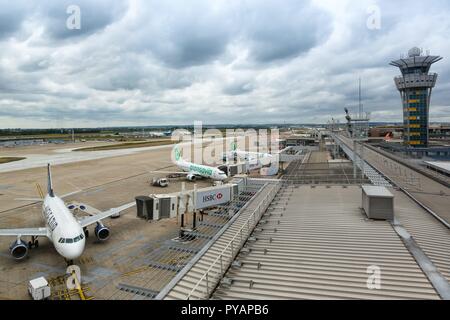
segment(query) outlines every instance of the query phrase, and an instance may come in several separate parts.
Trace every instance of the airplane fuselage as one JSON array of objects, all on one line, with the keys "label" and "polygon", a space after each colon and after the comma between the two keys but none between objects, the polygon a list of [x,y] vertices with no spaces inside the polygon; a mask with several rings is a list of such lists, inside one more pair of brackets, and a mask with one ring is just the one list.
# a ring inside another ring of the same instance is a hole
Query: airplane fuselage
[{"label": "airplane fuselage", "polygon": [[220,169],[204,165],[197,164],[183,160],[179,160],[176,164],[181,170],[203,177],[221,181],[227,179],[227,175],[222,171]]},{"label": "airplane fuselage", "polygon": [[248,160],[254,160],[271,159],[272,157],[272,155],[267,153],[262,153],[246,151],[245,151],[236,150],[232,151],[235,155],[241,158]]},{"label": "airplane fuselage", "polygon": [[62,199],[56,196],[47,195],[44,200],[42,209],[42,213],[48,230],[48,234],[47,236],[54,246],[57,252],[67,260],[72,260],[80,257],[84,250],[85,244],[85,237],[83,229],[71,212],[66,206]]}]

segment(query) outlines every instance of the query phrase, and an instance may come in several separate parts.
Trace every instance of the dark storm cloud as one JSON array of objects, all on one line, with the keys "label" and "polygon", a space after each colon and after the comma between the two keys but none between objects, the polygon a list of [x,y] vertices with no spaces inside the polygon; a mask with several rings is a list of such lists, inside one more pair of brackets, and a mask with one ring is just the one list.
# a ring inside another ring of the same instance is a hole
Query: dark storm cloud
[{"label": "dark storm cloud", "polygon": [[185,5],[180,7],[179,3],[171,1],[164,3],[157,1],[149,1],[147,6],[142,10],[143,17],[129,36],[128,43],[130,47],[139,50],[147,49],[158,59],[170,67],[177,68],[182,68],[207,64],[222,57],[230,44],[236,44],[248,47],[251,59],[261,63],[293,57],[312,48],[319,42],[324,40],[330,31],[330,22],[329,15],[313,6],[307,1],[301,3],[291,0],[287,1],[282,5],[277,1],[248,1],[233,3],[220,2],[218,8],[211,7],[211,2],[194,0]]},{"label": "dark storm cloud", "polygon": [[[39,13],[39,17],[45,25],[47,35],[56,40],[61,40],[74,37],[86,36],[103,29],[111,23],[120,19],[127,10],[127,6],[126,1],[118,0],[98,0],[94,1],[84,0],[54,0],[38,4],[37,9]],[[70,29],[66,27],[66,22],[72,12],[67,13],[67,8],[72,5],[76,5],[80,8],[82,25],[81,29]]]},{"label": "dark storm cloud", "polygon": [[240,95],[251,92],[254,88],[252,83],[248,82],[233,82],[223,88],[223,92],[228,95]]},{"label": "dark storm cloud", "polygon": [[140,14],[132,24],[132,28],[126,43],[129,49],[139,51],[148,51],[167,66],[173,68],[182,68],[206,64],[214,60],[224,53],[231,38],[237,27],[236,22],[230,12],[229,8],[225,7],[221,10],[213,10],[213,2],[193,0],[183,4],[177,1],[148,1],[144,7],[139,8]]},{"label": "dark storm cloud", "polygon": [[243,18],[244,32],[251,48],[251,55],[259,62],[263,63],[293,57],[307,51],[317,45],[320,41],[324,41],[330,30],[330,17],[323,11],[311,6],[309,2],[289,1],[283,4],[271,1],[257,2],[253,1],[254,8],[250,9],[244,13]]},{"label": "dark storm cloud", "polygon": [[8,37],[12,35],[19,30],[25,17],[26,17],[28,12],[26,4],[22,1],[16,1],[0,0],[0,40],[3,38]]},{"label": "dark storm cloud", "polygon": [[28,62],[27,62],[23,64],[19,67],[21,71],[28,72],[33,72],[43,70],[48,68],[50,63],[48,59],[42,58],[43,59],[39,58],[32,61]]},{"label": "dark storm cloud", "polygon": [[[223,53],[227,45],[228,40],[228,36],[225,31],[210,29],[206,26],[187,26],[179,25],[172,33],[168,39],[163,39],[154,43],[151,49],[153,54],[160,60],[170,67],[179,68],[200,65],[208,63]],[[183,32],[184,29],[188,32]]]},{"label": "dark storm cloud", "polygon": [[[127,11],[127,5],[126,1],[118,0],[111,1],[103,0],[92,1],[84,0],[59,0],[37,1],[18,0],[14,1],[4,0],[0,0],[0,39],[9,36],[16,36],[25,22],[33,22],[35,27],[45,27],[45,36],[58,40],[88,35],[100,30],[104,28],[111,23],[119,19]],[[78,30],[74,29],[71,30],[66,27],[66,22],[70,14],[66,10],[71,5],[75,5],[80,8],[83,23],[82,28]]]}]

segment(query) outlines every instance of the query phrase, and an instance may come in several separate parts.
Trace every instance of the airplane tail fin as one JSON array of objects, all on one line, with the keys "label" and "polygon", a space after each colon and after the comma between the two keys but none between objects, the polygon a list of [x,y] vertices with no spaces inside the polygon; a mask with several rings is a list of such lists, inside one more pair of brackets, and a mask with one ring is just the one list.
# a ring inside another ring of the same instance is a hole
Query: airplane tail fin
[{"label": "airplane tail fin", "polygon": [[175,161],[175,162],[179,162],[182,161],[181,151],[180,150],[178,145],[175,145],[173,149],[173,157]]},{"label": "airplane tail fin", "polygon": [[54,197],[54,193],[52,184],[52,180],[51,173],[50,164],[48,164],[47,169],[48,172],[47,173],[48,176],[47,189],[48,194],[52,197]]},{"label": "airplane tail fin", "polygon": [[391,140],[391,136],[390,133],[387,133],[384,138],[385,141],[390,141]]}]

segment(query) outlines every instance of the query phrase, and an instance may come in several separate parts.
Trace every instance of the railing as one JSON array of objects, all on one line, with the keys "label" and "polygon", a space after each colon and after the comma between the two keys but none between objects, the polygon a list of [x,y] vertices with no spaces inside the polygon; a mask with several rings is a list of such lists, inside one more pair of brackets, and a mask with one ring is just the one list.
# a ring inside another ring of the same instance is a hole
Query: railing
[{"label": "railing", "polygon": [[375,185],[390,187],[391,185],[388,180],[385,179],[383,174],[381,174],[370,165],[362,158],[354,152],[353,147],[351,147],[351,139],[336,134],[332,134],[333,138],[340,147],[357,166],[371,182]]},{"label": "railing", "polygon": [[[274,197],[281,187],[281,183],[277,182],[272,188],[272,189],[264,198],[254,210],[238,231],[234,235],[214,261],[194,286],[187,296],[188,301],[198,289],[201,283],[205,281],[206,287],[206,292],[202,291],[200,293],[204,295],[202,298],[207,299],[221,279],[249,236]],[[220,273],[217,271],[213,271],[220,262]],[[238,244],[234,244],[237,240]]]}]

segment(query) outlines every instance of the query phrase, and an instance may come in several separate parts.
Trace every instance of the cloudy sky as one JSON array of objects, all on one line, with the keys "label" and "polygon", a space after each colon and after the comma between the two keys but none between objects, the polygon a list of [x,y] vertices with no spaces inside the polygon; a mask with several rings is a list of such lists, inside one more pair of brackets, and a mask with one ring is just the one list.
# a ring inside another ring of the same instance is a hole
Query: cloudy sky
[{"label": "cloudy sky", "polygon": [[[78,127],[126,125],[191,124],[197,119],[209,124],[226,123],[324,123],[333,116],[343,121],[343,108],[357,109],[358,77],[361,77],[365,110],[371,111],[373,121],[401,121],[401,103],[392,79],[400,71],[387,64],[415,45],[445,58],[431,68],[440,75],[432,96],[431,121],[450,121],[450,4],[447,0],[411,1],[261,0],[168,0],[118,1],[104,0],[34,0],[0,0],[0,128],[21,127]],[[69,29],[66,23],[76,21],[67,9],[71,4],[80,7],[80,29]],[[381,13],[378,21],[376,9]]]}]

